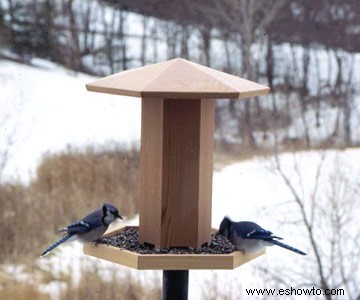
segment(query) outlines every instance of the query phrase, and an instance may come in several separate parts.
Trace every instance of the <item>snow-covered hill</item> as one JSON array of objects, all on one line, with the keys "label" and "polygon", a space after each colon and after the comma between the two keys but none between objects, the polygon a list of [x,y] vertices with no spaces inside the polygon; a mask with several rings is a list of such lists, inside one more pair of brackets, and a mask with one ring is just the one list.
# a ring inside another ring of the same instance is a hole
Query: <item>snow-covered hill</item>
[{"label": "snow-covered hill", "polygon": [[58,151],[63,149],[68,145],[78,146],[91,145],[101,145],[107,142],[113,142],[122,143],[126,146],[139,143],[140,135],[140,102],[139,98],[121,97],[87,92],[85,87],[86,83],[96,80],[96,78],[81,74],[75,74],[61,67],[42,60],[34,60],[35,67],[6,61],[0,61],[0,118],[4,123],[0,138],[0,147],[7,147],[6,138],[11,136],[15,143],[12,148],[10,160],[4,172],[4,180],[18,178],[26,182],[33,173],[42,154],[49,151]]},{"label": "snow-covered hill", "polygon": [[[77,74],[62,67],[40,59],[33,59],[34,67],[7,61],[0,61],[0,127],[2,131],[0,137],[0,154],[8,145],[7,138],[11,137],[14,144],[10,149],[11,156],[2,176],[4,180],[17,178],[26,182],[32,176],[42,154],[49,151],[58,151],[68,146],[101,145],[107,142],[122,143],[127,146],[132,145],[139,145],[141,120],[140,115],[140,100],[136,98],[86,92],[85,84],[97,78],[82,74]],[[334,131],[333,125],[337,117],[334,108],[323,107],[321,113],[321,127],[316,127],[316,109],[307,111],[305,119],[295,113],[300,111],[298,102],[295,98],[290,108],[293,122],[289,127],[277,130],[276,136],[280,140],[287,136],[299,137],[303,135],[305,120],[311,130],[309,135],[313,141],[322,140]],[[351,122],[353,141],[357,141],[359,134],[359,106],[360,97],[355,97]],[[267,140],[263,140],[263,131],[254,137],[259,138],[264,146],[270,146],[273,142],[273,137],[271,133]],[[222,132],[226,135],[234,131],[231,121],[227,126],[227,132]],[[264,104],[269,103],[268,99],[264,97]]]}]

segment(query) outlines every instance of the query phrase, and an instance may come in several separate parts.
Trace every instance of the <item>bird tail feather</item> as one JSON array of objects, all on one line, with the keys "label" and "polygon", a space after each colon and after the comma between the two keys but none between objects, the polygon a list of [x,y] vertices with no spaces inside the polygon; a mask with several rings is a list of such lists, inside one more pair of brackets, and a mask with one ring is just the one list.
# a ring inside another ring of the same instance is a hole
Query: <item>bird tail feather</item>
[{"label": "bird tail feather", "polygon": [[301,255],[305,255],[307,254],[302,251],[293,247],[283,243],[277,240],[267,240],[267,242],[268,242],[281,247],[294,252]]},{"label": "bird tail feather", "polygon": [[40,254],[41,257],[45,256],[53,250],[60,245],[65,242],[73,236],[73,234],[70,234],[66,235],[50,246],[44,251]]}]

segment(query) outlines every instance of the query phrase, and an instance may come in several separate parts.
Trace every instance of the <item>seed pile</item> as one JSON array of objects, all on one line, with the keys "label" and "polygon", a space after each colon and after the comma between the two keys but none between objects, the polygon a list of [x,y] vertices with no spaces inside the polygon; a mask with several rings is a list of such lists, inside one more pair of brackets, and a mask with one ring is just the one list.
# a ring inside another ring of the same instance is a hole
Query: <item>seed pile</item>
[{"label": "seed pile", "polygon": [[170,248],[158,249],[139,243],[139,233],[138,228],[128,228],[119,234],[114,236],[101,238],[96,242],[102,244],[110,245],[128,250],[134,252],[141,254],[227,254],[235,251],[235,246],[229,242],[226,238],[218,234],[212,234],[210,242],[201,246],[200,248],[185,247],[181,248]]}]

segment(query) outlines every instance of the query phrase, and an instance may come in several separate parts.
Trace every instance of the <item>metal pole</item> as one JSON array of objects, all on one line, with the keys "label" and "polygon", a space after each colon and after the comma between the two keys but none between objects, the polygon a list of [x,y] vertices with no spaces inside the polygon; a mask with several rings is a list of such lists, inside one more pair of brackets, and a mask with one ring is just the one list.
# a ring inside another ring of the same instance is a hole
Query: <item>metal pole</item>
[{"label": "metal pole", "polygon": [[189,270],[163,270],[163,281],[162,300],[188,300],[188,288]]}]

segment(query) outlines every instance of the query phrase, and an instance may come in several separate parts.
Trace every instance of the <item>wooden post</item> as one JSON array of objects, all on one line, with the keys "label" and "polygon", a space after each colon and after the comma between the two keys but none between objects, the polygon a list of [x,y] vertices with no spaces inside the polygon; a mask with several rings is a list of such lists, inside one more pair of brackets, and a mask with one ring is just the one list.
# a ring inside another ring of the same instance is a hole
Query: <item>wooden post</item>
[{"label": "wooden post", "polygon": [[140,241],[153,244],[158,248],[181,246],[187,246],[198,247],[211,239],[211,203],[214,114],[214,100],[202,99],[153,99],[142,99],[141,161],[140,210]]}]

